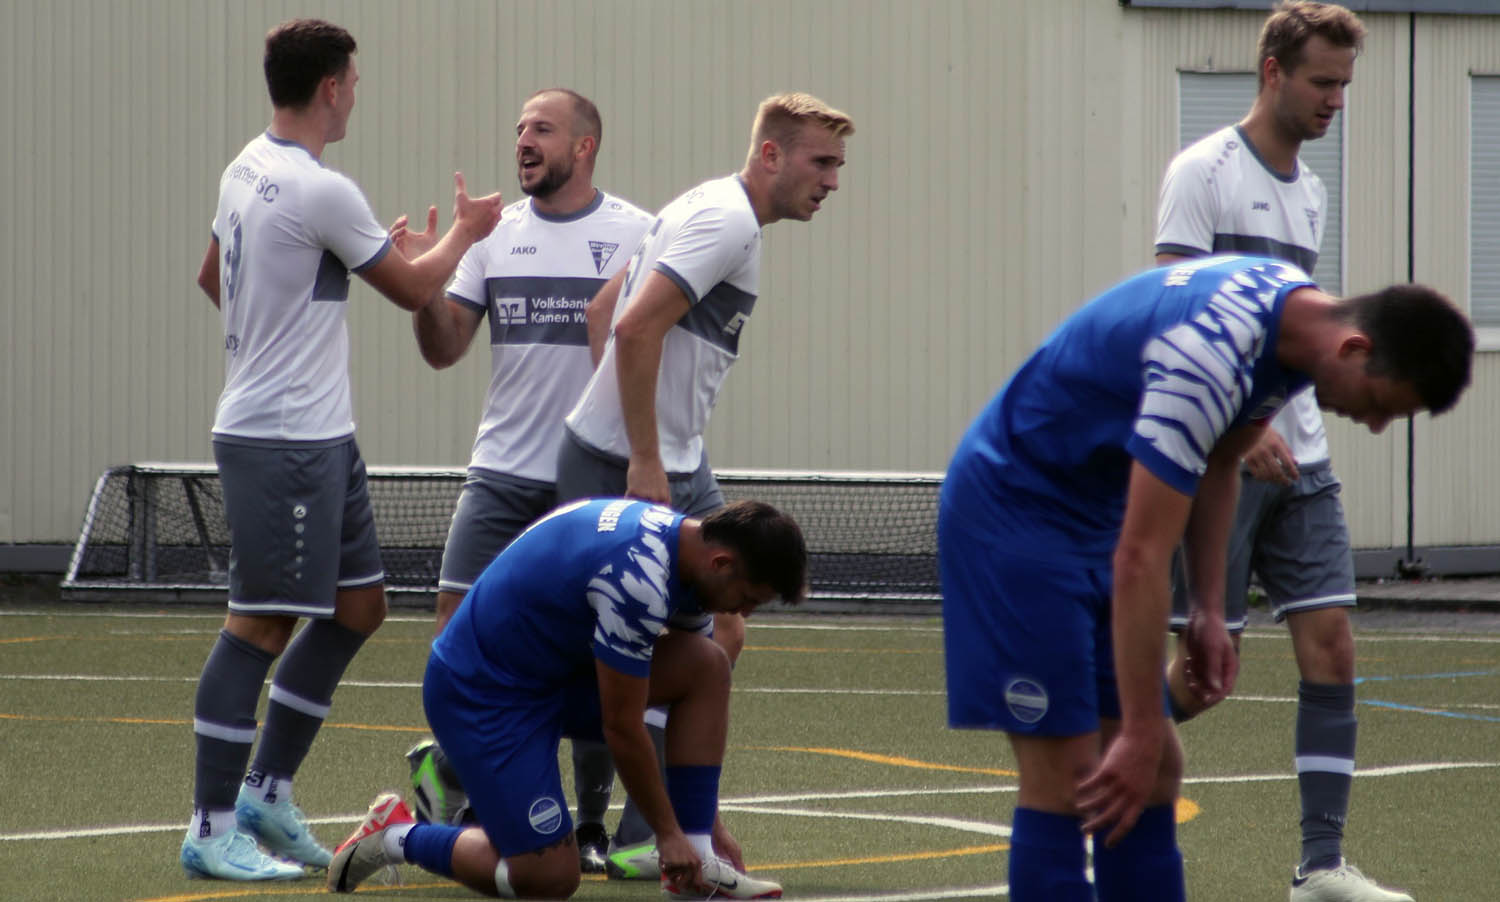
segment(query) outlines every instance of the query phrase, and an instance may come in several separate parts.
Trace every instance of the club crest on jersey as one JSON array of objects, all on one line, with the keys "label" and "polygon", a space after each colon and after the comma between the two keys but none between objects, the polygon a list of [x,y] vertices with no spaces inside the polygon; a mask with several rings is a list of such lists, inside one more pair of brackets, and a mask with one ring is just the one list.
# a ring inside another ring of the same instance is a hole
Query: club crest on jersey
[{"label": "club crest on jersey", "polygon": [[1315,237],[1318,229],[1319,212],[1317,208],[1303,208],[1308,221],[1310,230]]},{"label": "club crest on jersey", "polygon": [[619,247],[618,243],[590,240],[589,244],[592,256],[596,266],[596,271],[602,275],[603,270]]}]

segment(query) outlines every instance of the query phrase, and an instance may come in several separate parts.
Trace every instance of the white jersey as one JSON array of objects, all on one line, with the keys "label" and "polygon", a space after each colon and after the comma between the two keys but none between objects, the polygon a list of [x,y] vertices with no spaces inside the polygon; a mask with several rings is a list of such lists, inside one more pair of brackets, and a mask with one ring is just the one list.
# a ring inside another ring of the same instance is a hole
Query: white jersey
[{"label": "white jersey", "polygon": [[473,448],[470,466],[549,483],[555,482],[558,444],[562,437],[562,420],[579,396],[593,371],[585,312],[588,303],[609,278],[624,266],[651,224],[649,213],[599,190],[590,206],[562,218],[538,211],[530,197],[507,207],[492,234],[466,252],[447,291],[449,297],[488,316],[493,369],[485,409]]},{"label": "white jersey", "polygon": [[[1275,172],[1265,163],[1238,124],[1218,130],[1182,150],[1169,165],[1161,187],[1155,253],[1200,256],[1223,253],[1258,254],[1288,261],[1309,273],[1314,269],[1322,239],[1327,199],[1322,181],[1299,159],[1292,177]],[[1330,457],[1325,428],[1312,386],[1292,397],[1270,425],[1286,440],[1299,466],[1327,461]]]},{"label": "white jersey", "polygon": [[384,228],[376,220],[360,189],[346,176],[325,168],[305,147],[264,134],[252,139],[224,172],[212,229],[219,249],[220,304],[225,333],[226,376],[212,431],[218,435],[289,441],[327,440],[354,433],[348,370],[347,302],[350,270],[358,271],[376,264],[391,248]]},{"label": "white jersey", "polygon": [[[681,289],[692,306],[664,338],[656,391],[656,410],[661,460],[668,474],[693,473],[703,461],[703,433],[727,371],[737,358],[738,339],[757,297],[762,233],[743,184],[736,175],[708,181],[678,197],[663,209],[632,259],[614,314],[615,322],[635,299],[648,272],[661,272]],[[612,335],[597,369],[565,424],[584,445],[623,458],[630,453],[619,393],[614,342]]]}]

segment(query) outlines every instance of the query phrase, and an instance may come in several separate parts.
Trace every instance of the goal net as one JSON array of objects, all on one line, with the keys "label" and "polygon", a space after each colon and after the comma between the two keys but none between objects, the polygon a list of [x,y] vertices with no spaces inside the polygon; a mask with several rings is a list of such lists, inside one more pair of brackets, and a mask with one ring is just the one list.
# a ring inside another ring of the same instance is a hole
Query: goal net
[{"label": "goal net", "polygon": [[[936,521],[940,474],[925,474],[728,470],[715,472],[727,500],[764,500],[794,517],[803,529],[809,549],[810,606],[825,610],[862,609],[930,611],[939,599],[936,554]],[[196,600],[222,596],[227,584],[229,541],[217,471],[212,465],[142,463],[110,468],[99,476],[62,587],[65,597],[76,599]],[[434,594],[451,514],[465,476],[464,469],[369,467],[368,484],[389,592],[394,596]]]}]

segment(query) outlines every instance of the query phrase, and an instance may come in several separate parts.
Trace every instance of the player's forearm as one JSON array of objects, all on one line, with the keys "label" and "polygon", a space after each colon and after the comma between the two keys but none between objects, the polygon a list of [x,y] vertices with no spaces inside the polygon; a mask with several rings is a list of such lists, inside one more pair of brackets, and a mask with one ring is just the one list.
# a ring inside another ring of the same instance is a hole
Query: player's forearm
[{"label": "player's forearm", "polygon": [[1112,601],[1112,639],[1121,709],[1122,727],[1128,730],[1155,730],[1162,719],[1162,684],[1165,665],[1165,644],[1170,606],[1169,553],[1157,554],[1144,550],[1121,548],[1115,554]]},{"label": "player's forearm", "polygon": [[589,303],[586,309],[586,324],[589,346],[593,364],[596,368],[602,358],[604,348],[608,338],[615,308],[625,272],[624,269],[608,281]]},{"label": "player's forearm", "polygon": [[632,457],[651,459],[659,458],[659,445],[655,403],[658,373],[661,357],[661,339],[629,331],[623,331],[616,329],[615,346],[617,378],[625,427]]},{"label": "player's forearm", "polygon": [[413,312],[413,328],[420,351],[425,361],[436,370],[450,366],[458,360],[466,349],[468,341],[464,340],[458,323],[445,299],[437,299]]},{"label": "player's forearm", "polygon": [[475,237],[460,224],[455,223],[435,246],[411,262],[409,274],[400,297],[391,297],[393,301],[407,310],[416,311],[426,306],[441,302],[443,288],[455,271],[463,255],[475,242]]},{"label": "player's forearm", "polygon": [[1183,544],[1188,576],[1188,593],[1191,606],[1204,613],[1222,618],[1225,606],[1226,566],[1226,552],[1229,542],[1234,510],[1238,498],[1239,478],[1237,461],[1211,458],[1196,493]]},{"label": "player's forearm", "polygon": [[659,770],[654,747],[641,717],[637,716],[628,722],[617,726],[605,725],[605,738],[614,760],[616,770],[629,796],[635,803],[642,817],[658,836],[680,833],[681,829],[671,805]]}]

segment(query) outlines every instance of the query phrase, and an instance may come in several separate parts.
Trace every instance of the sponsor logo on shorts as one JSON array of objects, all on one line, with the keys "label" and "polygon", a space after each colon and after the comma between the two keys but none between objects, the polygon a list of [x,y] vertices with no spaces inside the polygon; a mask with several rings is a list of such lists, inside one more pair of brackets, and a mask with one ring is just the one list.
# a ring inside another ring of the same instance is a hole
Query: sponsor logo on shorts
[{"label": "sponsor logo on shorts", "polygon": [[1047,713],[1049,702],[1046,690],[1039,682],[1026,677],[1018,677],[1012,679],[1006,686],[1004,692],[1005,702],[1011,714],[1021,722],[1029,724],[1036,723]]},{"label": "sponsor logo on shorts", "polygon": [[549,796],[537,798],[532,804],[528,813],[529,822],[536,832],[546,835],[554,833],[561,827],[563,820],[563,809],[557,800]]}]

